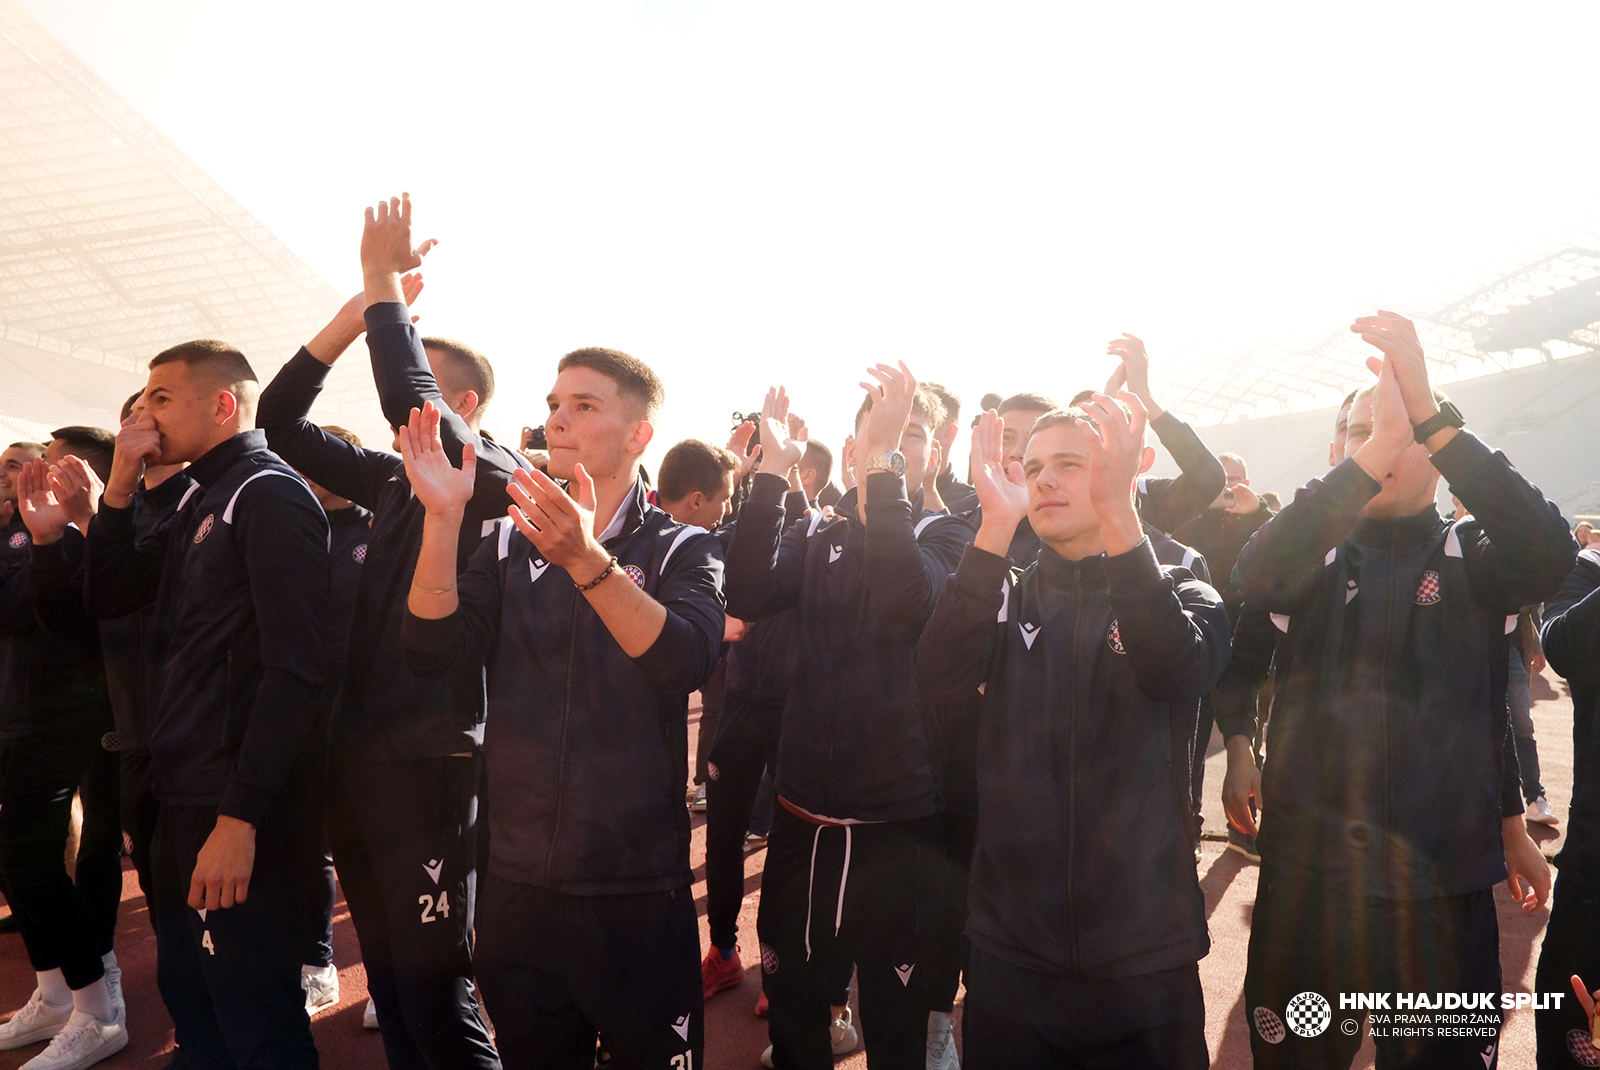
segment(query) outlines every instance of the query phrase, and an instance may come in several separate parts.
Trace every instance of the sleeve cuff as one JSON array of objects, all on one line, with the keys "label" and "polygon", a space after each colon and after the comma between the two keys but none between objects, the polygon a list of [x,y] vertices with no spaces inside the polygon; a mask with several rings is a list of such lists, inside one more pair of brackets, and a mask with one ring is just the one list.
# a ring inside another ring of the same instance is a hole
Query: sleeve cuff
[{"label": "sleeve cuff", "polygon": [[225,789],[218,811],[219,816],[229,816],[258,827],[273,799],[272,795],[260,789],[231,779]]},{"label": "sleeve cuff", "polygon": [[1451,441],[1431,455],[1431,460],[1437,470],[1452,484],[1464,479],[1470,479],[1474,469],[1492,461],[1494,455],[1488,446],[1469,431],[1461,429]]},{"label": "sleeve cuff", "polygon": [[1105,567],[1109,595],[1114,598],[1142,594],[1160,585],[1165,578],[1148,536],[1134,548],[1122,554],[1105,558]]},{"label": "sleeve cuff", "polygon": [[756,472],[751,486],[750,499],[766,506],[781,507],[788,492],[788,482],[786,478],[772,473]]},{"label": "sleeve cuff", "polygon": [[408,610],[405,614],[402,629],[402,640],[407,649],[425,654],[433,654],[449,651],[460,643],[462,623],[459,611],[443,618],[422,618],[414,615]]},{"label": "sleeve cuff", "polygon": [[107,533],[118,536],[131,535],[134,525],[134,503],[131,499],[128,506],[120,508],[109,506],[102,495],[96,515],[97,524],[91,526],[99,533]]},{"label": "sleeve cuff", "polygon": [[50,544],[42,545],[35,542],[30,543],[30,567],[48,569],[60,569],[66,561],[64,538]]},{"label": "sleeve cuff", "polygon": [[1180,433],[1187,429],[1187,425],[1176,417],[1170,410],[1164,410],[1160,416],[1150,421],[1149,426],[1164,443],[1173,433]]},{"label": "sleeve cuff", "polygon": [[882,470],[869,473],[865,481],[868,489],[867,510],[869,514],[901,504],[909,506],[909,498],[903,477]]},{"label": "sleeve cuff", "polygon": [[307,384],[322,385],[332,367],[319,361],[303,345],[285,366],[293,369],[295,377],[305,380]]},{"label": "sleeve cuff", "polygon": [[402,302],[379,302],[367,306],[363,315],[369,332],[379,327],[396,325],[411,326],[409,307]]},{"label": "sleeve cuff", "polygon": [[992,553],[968,543],[954,575],[954,581],[962,587],[993,594],[998,602],[1002,585],[1011,572],[1011,563],[1009,558]]}]

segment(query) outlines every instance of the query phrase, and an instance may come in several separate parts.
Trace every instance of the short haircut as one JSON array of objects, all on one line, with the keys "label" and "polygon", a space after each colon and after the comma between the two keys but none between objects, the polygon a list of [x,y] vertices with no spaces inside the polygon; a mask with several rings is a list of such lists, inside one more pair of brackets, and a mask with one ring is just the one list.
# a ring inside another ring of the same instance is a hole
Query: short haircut
[{"label": "short haircut", "polygon": [[1090,389],[1078,392],[1069,403],[1071,407],[1079,407],[1085,402],[1091,399],[1097,391]]},{"label": "short haircut", "polygon": [[558,372],[574,367],[588,368],[605,376],[616,383],[620,395],[642,408],[642,418],[653,423],[658,419],[665,400],[664,386],[651,368],[639,359],[618,350],[596,347],[589,347],[572,351],[562,357],[558,365]]},{"label": "short haircut", "polygon": [[207,339],[200,339],[179,344],[161,352],[148,363],[151,369],[167,364],[180,363],[187,365],[192,373],[202,376],[209,385],[215,388],[230,388],[242,383],[258,383],[258,378],[247,359],[240,351],[224,342]]},{"label": "short haircut", "polygon": [[[920,420],[930,435],[946,424],[943,406],[937,395],[924,384],[918,383],[912,401],[912,418]],[[855,416],[855,425],[859,425],[862,417],[871,410],[876,392],[868,392]]]},{"label": "short haircut", "polygon": [[996,410],[1000,416],[1014,410],[1037,411],[1044,413],[1066,412],[1057,407],[1051,399],[1041,394],[1028,392],[1014,394],[1000,402]]},{"label": "short haircut", "polygon": [[34,442],[19,441],[10,444],[6,449],[22,449],[41,454],[45,452],[48,448],[47,444]]},{"label": "short haircut", "polygon": [[115,435],[108,430],[89,426],[72,425],[51,431],[51,439],[63,441],[71,453],[82,458],[102,481],[108,479],[116,442]]},{"label": "short haircut", "polygon": [[934,394],[940,401],[944,409],[944,418],[941,427],[959,422],[961,400],[947,388],[941,384],[933,382],[925,382],[921,384]]},{"label": "short haircut", "polygon": [[487,406],[495,393],[495,382],[492,367],[488,359],[475,349],[459,341],[441,337],[426,337],[421,340],[425,351],[433,351],[444,356],[444,363],[447,370],[445,376],[453,387],[460,387],[474,392],[478,398],[477,408],[481,409]]},{"label": "short haircut", "polygon": [[1243,458],[1237,454],[1229,452],[1225,452],[1217,455],[1218,462],[1233,462],[1248,476],[1248,468]]},{"label": "short haircut", "polygon": [[360,447],[362,442],[355,433],[337,425],[323,425],[321,429],[325,432],[348,443],[353,446]]},{"label": "short haircut", "polygon": [[802,471],[808,468],[816,469],[820,482],[826,484],[831,477],[833,465],[833,457],[831,449],[821,441],[807,441],[806,447],[798,466]]},{"label": "short haircut", "polygon": [[741,459],[730,450],[695,439],[687,439],[676,444],[668,450],[663,459],[658,474],[658,499],[665,502],[678,502],[697,490],[709,498],[728,485],[728,475],[741,467]]},{"label": "short haircut", "polygon": [[[1029,439],[1042,431],[1053,427],[1074,425],[1084,423],[1094,427],[1093,420],[1082,410],[1075,408],[1049,410],[1034,423],[1029,433]],[[1027,395],[1032,398],[1038,395]],[[1027,408],[1020,405],[1014,407]]]},{"label": "short haircut", "polygon": [[1001,394],[993,393],[985,393],[980,401],[980,408],[985,411],[998,408],[1002,400]]},{"label": "short haircut", "polygon": [[131,413],[134,406],[144,394],[144,390],[142,388],[129,397],[122,405],[119,415],[119,423],[127,420]]}]

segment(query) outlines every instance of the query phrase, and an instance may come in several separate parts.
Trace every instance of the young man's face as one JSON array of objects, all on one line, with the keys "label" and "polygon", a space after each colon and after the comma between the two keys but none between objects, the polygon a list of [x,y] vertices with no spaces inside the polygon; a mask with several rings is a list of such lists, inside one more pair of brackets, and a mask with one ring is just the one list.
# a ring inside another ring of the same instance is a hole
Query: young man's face
[{"label": "young man's face", "polygon": [[1329,448],[1329,456],[1328,463],[1330,467],[1334,467],[1344,459],[1350,414],[1353,404],[1342,405],[1336,416],[1335,432]]},{"label": "young man's face", "polygon": [[1003,423],[1003,447],[1006,466],[1013,462],[1022,463],[1030,432],[1033,426],[1045,413],[1041,410],[1023,409],[1011,409],[1000,416]]},{"label": "young man's face", "polygon": [[1050,426],[1030,437],[1025,446],[1023,469],[1029,493],[1029,521],[1035,533],[1045,542],[1069,541],[1101,526],[1090,496],[1089,455],[1080,423]]},{"label": "young man's face", "polygon": [[[1373,517],[1399,517],[1415,515],[1426,509],[1434,500],[1440,473],[1432,464],[1427,450],[1421,443],[1412,442],[1382,481],[1382,489],[1362,510],[1363,515]],[[1357,395],[1352,404],[1349,416],[1344,451],[1345,458],[1352,458],[1373,434],[1373,391],[1370,387]]]},{"label": "young man's face", "polygon": [[16,502],[18,498],[18,484],[24,464],[40,459],[40,454],[35,451],[21,447],[10,447],[0,453],[0,502]]},{"label": "young man's face", "polygon": [[550,411],[545,425],[548,440],[549,476],[558,479],[572,479],[576,464],[581,463],[593,478],[614,476],[638,459],[649,439],[650,427],[631,400],[623,397],[611,377],[587,367],[570,367],[560,373],[547,399]]},{"label": "young man's face", "polygon": [[718,526],[729,514],[733,487],[733,472],[726,475],[722,486],[710,496],[696,492],[689,495],[681,502],[663,506],[675,521],[711,530]]},{"label": "young man's face", "polygon": [[161,454],[153,462],[165,465],[197,460],[215,443],[218,429],[228,419],[229,411],[221,396],[232,392],[211,386],[186,363],[174,361],[152,368],[143,401],[142,416],[152,419],[161,437]]}]

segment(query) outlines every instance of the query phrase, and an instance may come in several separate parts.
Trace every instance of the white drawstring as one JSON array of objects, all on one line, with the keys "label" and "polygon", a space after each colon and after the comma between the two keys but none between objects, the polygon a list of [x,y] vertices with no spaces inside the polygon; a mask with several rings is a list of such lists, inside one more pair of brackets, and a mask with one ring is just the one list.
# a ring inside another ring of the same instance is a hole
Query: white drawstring
[{"label": "white drawstring", "polygon": [[815,869],[815,865],[822,826],[818,824],[814,836],[813,849],[808,876],[808,900],[804,938],[807,963],[811,957],[811,947],[809,937],[811,925],[812,901]]},{"label": "white drawstring", "polygon": [[844,858],[839,889],[835,923],[835,937],[837,938],[842,922],[846,883],[850,866],[852,839],[851,826],[844,825],[846,837]]}]

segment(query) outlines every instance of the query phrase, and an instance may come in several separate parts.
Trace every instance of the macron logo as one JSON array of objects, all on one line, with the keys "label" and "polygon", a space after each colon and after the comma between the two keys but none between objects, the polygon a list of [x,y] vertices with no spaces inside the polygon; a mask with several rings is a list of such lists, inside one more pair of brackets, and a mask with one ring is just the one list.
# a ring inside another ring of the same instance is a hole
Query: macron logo
[{"label": "macron logo", "polygon": [[908,987],[910,978],[915,968],[914,964],[905,964],[894,968],[896,974],[901,981],[903,986]]},{"label": "macron logo", "polygon": [[686,1014],[676,1019],[672,1026],[673,1030],[679,1035],[681,1039],[687,1041],[687,1036],[689,1029],[689,1024],[690,1016]]},{"label": "macron logo", "polygon": [[435,884],[438,885],[442,869],[442,859],[437,859],[423,864],[423,867]]},{"label": "macron logo", "polygon": [[1027,649],[1031,650],[1034,641],[1041,628],[1038,625],[1023,623],[1020,626],[1023,638]]},{"label": "macron logo", "polygon": [[839,546],[830,546],[829,559],[829,564],[836,562],[842,555],[843,548]]},{"label": "macron logo", "polygon": [[203,923],[206,919],[207,915],[207,908],[199,908],[197,912]]},{"label": "macron logo", "polygon": [[1486,1068],[1490,1067],[1493,1063],[1497,1042],[1493,1042],[1480,1054]]},{"label": "macron logo", "polygon": [[536,561],[529,559],[531,581],[537,582],[548,567],[548,562],[542,559]]},{"label": "macron logo", "polygon": [[1345,598],[1346,604],[1353,600],[1358,594],[1358,587],[1356,581],[1347,581],[1347,590]]}]

